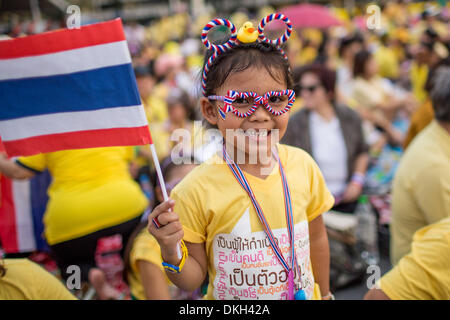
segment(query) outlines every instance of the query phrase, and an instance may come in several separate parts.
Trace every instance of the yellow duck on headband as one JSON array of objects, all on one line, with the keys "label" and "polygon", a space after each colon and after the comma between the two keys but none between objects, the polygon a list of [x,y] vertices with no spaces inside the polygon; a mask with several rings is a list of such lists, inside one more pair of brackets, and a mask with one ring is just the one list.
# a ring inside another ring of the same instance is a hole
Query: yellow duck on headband
[{"label": "yellow duck on headband", "polygon": [[249,43],[254,42],[257,40],[258,36],[258,31],[254,28],[253,23],[248,21],[243,24],[243,25],[239,30],[237,34],[237,37],[240,42],[245,43]]}]

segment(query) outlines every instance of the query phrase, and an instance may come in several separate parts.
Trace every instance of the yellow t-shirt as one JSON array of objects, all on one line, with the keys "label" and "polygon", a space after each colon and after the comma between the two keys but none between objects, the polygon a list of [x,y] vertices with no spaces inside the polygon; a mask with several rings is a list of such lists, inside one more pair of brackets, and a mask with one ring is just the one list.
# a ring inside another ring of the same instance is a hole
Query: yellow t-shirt
[{"label": "yellow t-shirt", "polygon": [[37,264],[27,259],[3,259],[3,264],[6,269],[6,274],[0,278],[0,300],[76,300],[76,298],[59,280]]},{"label": "yellow t-shirt", "polygon": [[450,218],[446,218],[434,224],[421,229],[415,233],[410,253],[401,259],[395,267],[380,279],[379,285],[382,291],[390,298],[394,300],[450,300]]},{"label": "yellow t-shirt", "polygon": [[137,265],[138,259],[152,263],[157,266],[166,277],[168,285],[172,285],[172,284],[165,274],[162,264],[161,253],[159,245],[156,239],[148,232],[147,228],[143,228],[135,239],[130,254],[129,261],[131,270],[128,274],[128,281],[130,286],[130,290],[133,296],[140,300],[146,300],[145,292],[139,270]]},{"label": "yellow t-shirt", "polygon": [[438,124],[434,119],[428,126],[418,134],[408,147],[403,156],[397,170],[393,185],[391,236],[391,259],[393,266],[406,254],[410,251],[413,234],[419,229],[450,216],[450,134]]},{"label": "yellow t-shirt", "polygon": [[18,163],[36,171],[42,171],[48,167],[53,179],[48,191],[49,199],[44,217],[46,239],[50,245],[73,239],[121,223],[139,216],[148,207],[148,200],[136,182],[132,179],[128,170],[128,161],[132,158],[134,153],[132,147],[109,147],[107,148],[98,148],[61,151],[27,157],[19,157]]},{"label": "yellow t-shirt", "polygon": [[[175,211],[179,216],[185,233],[184,240],[194,243],[205,243],[208,263],[209,284],[206,299],[285,299],[287,295],[287,273],[276,259],[249,197],[239,184],[220,156],[216,154],[209,160],[193,170],[172,191],[171,198],[175,200]],[[314,281],[310,258],[308,223],[332,207],[334,200],[326,185],[319,168],[310,156],[301,149],[279,144],[278,148],[280,158],[285,170],[291,194],[294,219],[296,253],[300,268],[302,285],[308,299],[320,299],[320,289]],[[289,255],[290,246],[287,233],[282,182],[277,165],[268,177],[263,179],[244,173],[260,205],[285,257]],[[299,278],[296,271],[296,283]]]}]

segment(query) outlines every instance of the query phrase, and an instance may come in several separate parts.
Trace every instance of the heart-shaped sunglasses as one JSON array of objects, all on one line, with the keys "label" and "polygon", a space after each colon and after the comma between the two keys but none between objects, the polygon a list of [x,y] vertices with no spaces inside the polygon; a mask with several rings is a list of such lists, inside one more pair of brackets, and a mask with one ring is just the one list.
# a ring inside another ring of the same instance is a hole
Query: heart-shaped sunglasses
[{"label": "heart-shaped sunglasses", "polygon": [[241,118],[246,118],[252,115],[261,104],[269,113],[275,116],[278,116],[285,113],[290,110],[295,100],[295,92],[289,88],[285,90],[268,92],[261,96],[254,92],[240,92],[232,90],[228,91],[226,96],[220,96],[214,95],[208,96],[208,100],[215,100],[225,102],[221,108],[219,105],[219,113],[224,120],[226,116],[226,113],[231,112]]}]

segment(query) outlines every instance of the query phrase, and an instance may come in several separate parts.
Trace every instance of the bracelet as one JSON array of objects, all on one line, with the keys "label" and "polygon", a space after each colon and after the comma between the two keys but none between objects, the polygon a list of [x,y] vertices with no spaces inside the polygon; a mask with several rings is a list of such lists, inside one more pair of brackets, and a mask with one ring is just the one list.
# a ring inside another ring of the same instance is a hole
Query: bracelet
[{"label": "bracelet", "polygon": [[360,186],[361,187],[363,187],[365,182],[365,175],[357,172],[355,173],[354,173],[351,179],[351,182],[356,184]]},{"label": "bracelet", "polygon": [[322,295],[322,300],[335,300],[335,297],[334,296],[330,291],[327,295],[323,296]]},{"label": "bracelet", "polygon": [[185,246],[183,239],[180,243],[180,244],[182,251],[182,258],[179,265],[177,266],[171,264],[164,261],[161,254],[161,260],[163,260],[162,265],[166,271],[168,271],[172,273],[179,273],[181,272],[183,268],[185,263],[188,256],[188,251],[186,245]]}]

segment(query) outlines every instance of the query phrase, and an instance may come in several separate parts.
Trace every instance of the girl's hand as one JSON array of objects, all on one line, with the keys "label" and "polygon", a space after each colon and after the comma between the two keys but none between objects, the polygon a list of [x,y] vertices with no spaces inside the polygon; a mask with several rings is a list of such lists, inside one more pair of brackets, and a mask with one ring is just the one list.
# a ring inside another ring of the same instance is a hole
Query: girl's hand
[{"label": "girl's hand", "polygon": [[[184,232],[178,216],[173,210],[175,202],[171,198],[156,207],[148,217],[148,231],[155,237],[159,244],[161,249],[161,253],[164,261],[176,265],[180,262],[177,252],[179,243],[183,238]],[[154,217],[162,227],[157,228],[153,223]]]}]

